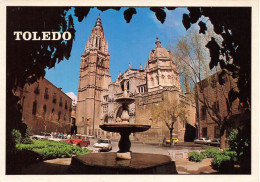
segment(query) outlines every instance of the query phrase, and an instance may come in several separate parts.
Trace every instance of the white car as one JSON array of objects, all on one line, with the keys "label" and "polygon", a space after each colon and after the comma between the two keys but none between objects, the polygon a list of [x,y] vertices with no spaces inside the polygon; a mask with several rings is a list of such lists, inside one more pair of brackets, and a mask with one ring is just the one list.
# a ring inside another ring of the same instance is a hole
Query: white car
[{"label": "white car", "polygon": [[41,132],[39,135],[35,135],[31,136],[31,139],[35,140],[42,139],[49,140],[47,139],[51,137],[50,133]]},{"label": "white car", "polygon": [[194,140],[194,143],[197,144],[207,144],[212,141],[205,138],[201,138],[199,139]]},{"label": "white car", "polygon": [[100,139],[92,146],[95,148],[100,148],[101,151],[108,151],[112,150],[112,145],[110,140],[108,139]]},{"label": "white car", "polygon": [[60,142],[65,142],[67,140],[67,136],[63,135],[59,135],[54,137],[48,138],[48,140]]}]

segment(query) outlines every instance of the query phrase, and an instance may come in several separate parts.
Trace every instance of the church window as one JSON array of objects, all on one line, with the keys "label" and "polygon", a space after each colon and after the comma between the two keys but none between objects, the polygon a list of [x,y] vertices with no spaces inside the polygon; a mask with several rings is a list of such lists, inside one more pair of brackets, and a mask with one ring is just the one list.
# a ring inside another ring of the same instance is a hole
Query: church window
[{"label": "church window", "polygon": [[56,93],[54,93],[53,96],[53,103],[56,103]]},{"label": "church window", "polygon": [[45,112],[46,114],[47,108],[46,103],[43,107],[44,114]]},{"label": "church window", "polygon": [[121,86],[122,91],[124,91],[124,83],[122,81]]},{"label": "church window", "polygon": [[127,84],[127,90],[129,90],[130,85],[128,81]]},{"label": "church window", "polygon": [[215,112],[219,112],[219,102],[217,101],[218,102],[214,102],[213,105],[213,109]]},{"label": "church window", "polygon": [[214,129],[214,138],[219,138],[220,136],[220,130],[218,126],[215,126]]},{"label": "church window", "polygon": [[39,87],[39,83],[37,81],[36,86],[34,92],[34,93],[38,95],[40,92]]},{"label": "church window", "polygon": [[205,128],[202,128],[202,136],[203,138],[207,138],[207,127],[203,127]]},{"label": "church window", "polygon": [[162,77],[162,83],[165,83],[165,79],[164,81],[165,76],[163,74]]},{"label": "church window", "polygon": [[60,101],[59,105],[61,108],[63,104],[62,101],[62,97],[60,97]]},{"label": "church window", "polygon": [[61,112],[59,110],[58,115],[58,121],[59,121],[61,116]]},{"label": "church window", "polygon": [[68,108],[67,103],[67,101],[65,101],[65,109],[67,109]]},{"label": "church window", "polygon": [[49,99],[48,88],[45,88],[44,98],[47,99]]},{"label": "church window", "polygon": [[201,118],[203,121],[206,117],[206,106],[202,106],[201,111]]},{"label": "church window", "polygon": [[35,115],[37,111],[37,101],[34,101],[33,103],[32,114]]}]

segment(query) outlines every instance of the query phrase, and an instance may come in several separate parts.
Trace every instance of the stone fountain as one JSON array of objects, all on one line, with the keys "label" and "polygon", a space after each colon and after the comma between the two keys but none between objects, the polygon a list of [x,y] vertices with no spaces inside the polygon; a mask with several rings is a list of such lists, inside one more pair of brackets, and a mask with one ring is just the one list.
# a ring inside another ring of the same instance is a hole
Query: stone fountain
[{"label": "stone fountain", "polygon": [[126,88],[123,93],[123,97],[115,100],[117,103],[122,104],[123,109],[120,122],[101,124],[100,128],[106,131],[120,133],[121,137],[118,146],[120,151],[116,152],[102,153],[94,153],[86,154],[74,157],[72,159],[70,167],[73,173],[78,174],[177,174],[175,163],[171,160],[169,156],[157,154],[139,153],[132,153],[130,149],[131,147],[131,143],[129,137],[131,133],[147,131],[152,126],[140,124],[129,123],[129,118],[128,107],[130,104],[135,102],[135,99],[128,97]]},{"label": "stone fountain", "polygon": [[129,119],[130,117],[128,111],[128,106],[133,103],[136,100],[127,96],[127,90],[125,89],[123,93],[123,97],[115,100],[117,103],[122,104],[123,112],[122,110],[121,121],[113,124],[106,124],[100,125],[100,128],[106,131],[112,132],[116,132],[120,133],[121,137],[118,145],[119,149],[117,153],[117,159],[131,159],[131,150],[130,152],[131,143],[129,137],[131,133],[139,132],[143,132],[147,130],[151,127],[150,125],[146,125],[136,124],[129,123]]}]

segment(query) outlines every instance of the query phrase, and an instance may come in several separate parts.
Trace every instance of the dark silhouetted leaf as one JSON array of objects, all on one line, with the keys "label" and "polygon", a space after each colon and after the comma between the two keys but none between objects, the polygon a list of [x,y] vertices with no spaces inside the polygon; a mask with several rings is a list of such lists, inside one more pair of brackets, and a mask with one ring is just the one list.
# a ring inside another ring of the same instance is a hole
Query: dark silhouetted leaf
[{"label": "dark silhouetted leaf", "polygon": [[122,8],[119,7],[97,7],[97,9],[103,11],[101,12],[111,9],[118,11]]},{"label": "dark silhouetted leaf", "polygon": [[197,22],[201,16],[201,13],[200,8],[192,7],[193,8],[188,8],[188,11],[190,11],[189,15],[190,19],[190,22],[193,24]]},{"label": "dark silhouetted leaf", "polygon": [[226,65],[224,60],[222,58],[220,61],[220,65],[221,69],[224,69]]},{"label": "dark silhouetted leaf", "polygon": [[81,22],[86,16],[87,18],[88,12],[89,14],[90,8],[89,7],[76,7],[74,11],[75,12],[75,16],[77,17],[79,22]]},{"label": "dark silhouetted leaf", "polygon": [[212,37],[210,41],[206,44],[206,46],[209,50],[211,59],[209,64],[209,68],[212,69],[213,69],[214,66],[217,66],[219,61],[220,47],[216,41],[215,38]]},{"label": "dark silhouetted leaf", "polygon": [[177,8],[175,7],[165,7],[169,10],[175,10]]},{"label": "dark silhouetted leaf", "polygon": [[134,8],[130,8],[124,11],[124,17],[127,23],[129,23],[132,18],[133,14],[136,14],[136,9]]},{"label": "dark silhouetted leaf", "polygon": [[200,33],[201,33],[205,34],[207,30],[207,27],[205,23],[201,21],[200,21],[198,25],[200,26],[199,34]]},{"label": "dark silhouetted leaf", "polygon": [[191,25],[190,21],[189,16],[188,14],[183,14],[183,20],[182,21],[185,28],[187,31],[189,29]]},{"label": "dark silhouetted leaf", "polygon": [[153,7],[149,9],[154,12],[155,12],[155,14],[158,20],[163,24],[166,18],[166,14],[164,10],[163,9],[165,8],[159,7]]},{"label": "dark silhouetted leaf", "polygon": [[217,34],[221,34],[222,33],[224,29],[222,28],[224,27],[218,24],[216,25],[214,25],[214,32]]},{"label": "dark silhouetted leaf", "polygon": [[226,71],[224,70],[223,69],[219,75],[218,74],[219,79],[218,77],[219,83],[221,85],[223,85],[225,82],[224,75],[225,77]]},{"label": "dark silhouetted leaf", "polygon": [[237,99],[238,95],[238,92],[236,91],[232,88],[229,92],[228,95],[229,102],[230,104]]}]

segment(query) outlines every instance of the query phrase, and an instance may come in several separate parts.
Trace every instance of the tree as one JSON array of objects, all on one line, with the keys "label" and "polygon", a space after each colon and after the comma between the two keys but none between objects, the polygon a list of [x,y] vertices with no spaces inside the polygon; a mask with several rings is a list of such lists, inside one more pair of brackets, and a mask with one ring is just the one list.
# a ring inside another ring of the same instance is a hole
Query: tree
[{"label": "tree", "polygon": [[[251,110],[251,90],[247,88],[251,88],[251,8],[207,8],[209,7],[199,8],[196,7],[192,8],[188,8],[189,14],[183,14],[183,24],[187,30],[192,26],[190,25],[198,22],[201,17],[205,17],[199,23],[200,29],[200,33],[206,34],[207,26],[205,22],[209,20],[212,23],[214,32],[222,38],[222,41],[219,41],[212,36],[211,39],[206,46],[209,50],[211,59],[209,64],[210,70],[219,65],[221,68],[221,74],[219,74],[219,83],[222,84],[224,83],[224,77],[226,73],[231,73],[233,79],[237,79],[237,85],[238,89],[234,95],[234,90],[230,89],[230,96],[233,95],[237,98],[243,103],[243,107],[250,112]],[[234,19],[238,19],[240,21],[234,21]]]},{"label": "tree", "polygon": [[[227,81],[222,85],[218,85],[217,82],[219,73],[217,68],[211,71],[208,66],[209,62],[209,55],[208,51],[205,46],[206,42],[209,37],[204,36],[199,34],[198,30],[192,28],[178,43],[175,49],[175,57],[176,63],[180,71],[184,74],[185,80],[191,80],[194,87],[193,94],[197,102],[198,112],[199,114],[201,106],[206,109],[207,112],[211,119],[217,124],[220,129],[221,145],[220,143],[221,148],[225,148],[225,136],[224,134],[229,124],[229,120],[232,115],[232,104],[233,100],[228,99],[228,95],[227,94],[230,88],[236,90],[234,82],[230,77],[226,77]],[[219,101],[221,98],[225,98],[225,105],[221,104],[222,107],[227,108],[227,112],[219,112]],[[216,90],[210,95],[208,94],[209,90]],[[201,119],[200,114],[199,115],[199,120]],[[207,33],[211,34],[212,37],[212,33]]]},{"label": "tree", "polygon": [[181,120],[181,122],[186,122],[187,120],[187,112],[185,104],[181,100],[179,103],[175,103],[177,102],[167,100],[167,101],[159,103],[159,104],[153,107],[152,112],[152,116],[154,119],[155,120],[165,123],[165,124],[169,130],[170,143],[170,147],[172,144],[172,135],[174,128],[174,124],[179,120]]}]

